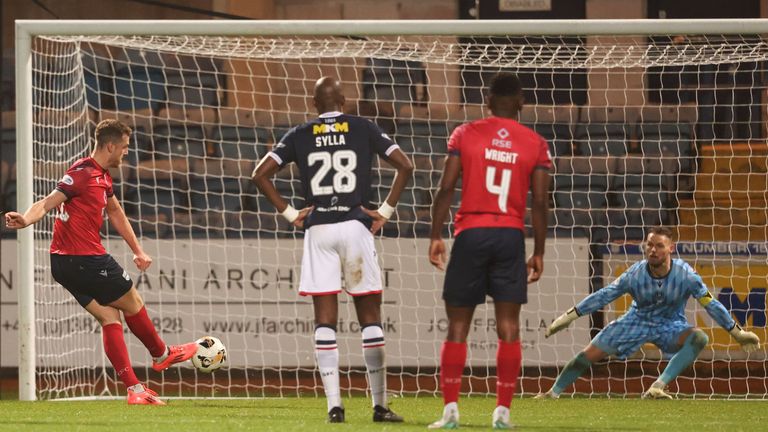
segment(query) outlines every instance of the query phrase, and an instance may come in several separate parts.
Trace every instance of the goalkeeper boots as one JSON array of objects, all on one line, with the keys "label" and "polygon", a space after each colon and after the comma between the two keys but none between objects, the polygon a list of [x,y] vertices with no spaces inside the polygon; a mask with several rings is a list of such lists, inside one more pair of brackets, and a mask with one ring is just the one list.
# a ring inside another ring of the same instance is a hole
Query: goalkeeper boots
[{"label": "goalkeeper boots", "polygon": [[445,405],[442,418],[439,420],[432,423],[427,427],[430,429],[458,429],[459,425],[459,414],[458,407],[456,402],[452,402]]},{"label": "goalkeeper boots", "polygon": [[550,390],[544,393],[540,393],[535,396],[534,399],[540,400],[549,399],[558,399],[559,395],[555,394],[550,388]]},{"label": "goalkeeper boots", "polygon": [[144,386],[142,391],[136,391],[129,388],[128,390],[127,403],[130,405],[167,405],[163,401],[157,398],[157,393],[150,389],[145,387]]},{"label": "goalkeeper boots", "polygon": [[373,418],[373,422],[385,422],[400,423],[404,421],[403,417],[400,416],[395,413],[389,408],[385,408],[379,405],[374,406]]},{"label": "goalkeeper boots", "polygon": [[663,387],[659,387],[651,386],[642,396],[643,399],[674,399],[670,394],[666,393]]},{"label": "goalkeeper boots", "polygon": [[345,423],[345,412],[343,407],[336,406],[332,408],[328,413],[328,423]]},{"label": "goalkeeper boots", "polygon": [[160,372],[170,367],[171,365],[189,360],[196,353],[198,345],[193,342],[180,345],[168,345],[166,356],[162,360],[158,359],[153,359],[152,367],[155,371]]},{"label": "goalkeeper boots", "polygon": [[497,429],[504,430],[512,429],[513,427],[510,423],[509,417],[510,415],[509,408],[502,406],[497,406],[494,411],[492,417],[492,425],[493,429]]}]

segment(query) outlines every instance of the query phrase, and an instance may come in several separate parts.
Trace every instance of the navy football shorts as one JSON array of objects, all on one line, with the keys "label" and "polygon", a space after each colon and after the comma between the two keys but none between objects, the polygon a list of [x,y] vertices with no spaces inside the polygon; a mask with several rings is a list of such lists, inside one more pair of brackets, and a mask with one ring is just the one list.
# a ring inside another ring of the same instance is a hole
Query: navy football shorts
[{"label": "navy football shorts", "polygon": [[474,306],[484,303],[487,295],[497,302],[511,302],[521,304],[527,303],[527,270],[525,258],[524,232],[514,228],[471,228],[461,232],[455,239],[446,272],[442,299],[450,306]]},{"label": "navy football shorts", "polygon": [[84,307],[89,304],[92,300],[96,300],[100,305],[106,305],[115,301],[128,292],[133,285],[129,275],[110,255],[82,256],[50,254],[52,277],[73,295],[80,305]]}]

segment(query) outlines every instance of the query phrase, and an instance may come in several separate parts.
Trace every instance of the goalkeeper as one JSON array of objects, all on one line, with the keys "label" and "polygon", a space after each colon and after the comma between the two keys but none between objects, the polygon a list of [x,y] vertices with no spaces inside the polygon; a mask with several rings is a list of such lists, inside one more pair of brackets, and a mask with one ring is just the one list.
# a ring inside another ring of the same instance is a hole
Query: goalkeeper
[{"label": "goalkeeper", "polygon": [[682,260],[671,258],[674,248],[671,231],[663,226],[649,229],[645,246],[646,259],[635,263],[611,284],[591,294],[552,323],[545,332],[546,338],[566,328],[578,317],[593,313],[627,293],[634,298],[629,311],[603,329],[586,348],[568,363],[548,392],[538,395],[537,398],[556,398],[594,363],[609,355],[626,358],[647,342],[651,342],[667,353],[675,353],[661,375],[644,394],[642,398],[663,399],[673,399],[664,388],[693,362],[708,342],[708,336],[701,330],[693,327],[687,322],[684,311],[689,296],[693,296],[719,325],[728,331],[747,353],[759,349],[760,340],[754,333],[745,331],[737,324],[722,304],[712,297],[701,278],[692,267]]}]

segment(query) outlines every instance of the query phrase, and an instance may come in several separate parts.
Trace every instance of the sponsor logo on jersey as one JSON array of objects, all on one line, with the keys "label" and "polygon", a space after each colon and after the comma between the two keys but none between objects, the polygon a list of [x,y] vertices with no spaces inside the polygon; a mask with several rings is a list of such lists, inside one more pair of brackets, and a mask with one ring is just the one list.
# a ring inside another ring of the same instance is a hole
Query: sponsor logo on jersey
[{"label": "sponsor logo on jersey", "polygon": [[98,273],[103,277],[107,277],[108,276],[108,272],[105,268]]},{"label": "sponsor logo on jersey", "polygon": [[73,179],[70,175],[66,174],[62,177],[62,183],[72,186],[71,185],[75,184]]},{"label": "sponsor logo on jersey", "polygon": [[386,139],[392,141],[390,137],[386,133],[382,133],[381,136]]},{"label": "sponsor logo on jersey", "polygon": [[349,132],[349,126],[348,122],[340,122],[342,123],[335,122],[337,123],[325,124],[313,125],[313,135],[332,133],[345,133]]},{"label": "sponsor logo on jersey", "polygon": [[512,142],[506,139],[509,137],[509,132],[504,128],[502,128],[497,131],[498,138],[493,138],[491,142],[492,146],[508,149],[512,149]]}]

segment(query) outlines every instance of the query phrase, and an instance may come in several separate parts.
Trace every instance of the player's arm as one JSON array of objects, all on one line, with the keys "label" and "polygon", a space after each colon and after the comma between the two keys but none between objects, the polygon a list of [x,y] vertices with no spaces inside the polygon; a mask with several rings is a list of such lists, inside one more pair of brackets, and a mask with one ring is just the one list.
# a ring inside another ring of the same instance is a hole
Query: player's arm
[{"label": "player's arm", "polygon": [[110,223],[124,240],[132,251],[134,255],[133,260],[137,268],[141,271],[145,271],[152,263],[152,258],[147,254],[143,250],[128,219],[125,214],[123,209],[116,197],[113,195],[107,199],[106,212]]},{"label": "player's arm", "polygon": [[36,223],[46,215],[50,210],[59,206],[67,200],[67,196],[62,192],[58,190],[53,190],[49,195],[33,204],[23,215],[17,212],[10,211],[5,214],[5,218],[6,226],[10,229],[21,229]]},{"label": "player's arm", "polygon": [[394,212],[398,201],[402,192],[405,188],[412,177],[414,168],[412,163],[408,157],[397,147],[388,156],[385,160],[397,171],[389,192],[384,202],[376,211],[372,211],[363,207],[363,211],[369,215],[373,220],[371,232],[375,233],[390,219]]},{"label": "player's arm", "polygon": [[281,167],[273,157],[269,154],[264,156],[255,169],[252,175],[252,180],[262,194],[264,194],[270,202],[283,217],[295,226],[302,228],[304,220],[313,207],[305,207],[304,209],[298,210],[288,204],[288,203],[279,193],[270,179],[279,171]]},{"label": "player's arm", "polygon": [[531,178],[532,202],[531,216],[534,239],[534,251],[527,264],[529,274],[528,279],[528,283],[538,281],[543,271],[543,259],[545,243],[548,226],[548,218],[549,204],[548,193],[549,189],[550,175],[548,170],[537,167],[534,171]]},{"label": "player's arm", "polygon": [[693,295],[714,321],[731,334],[734,339],[739,343],[745,352],[751,352],[757,350],[761,344],[759,338],[755,333],[743,330],[735,321],[721,302],[714,298],[698,275],[699,274],[692,273],[694,286]]},{"label": "player's arm", "polygon": [[617,299],[629,291],[628,277],[622,275],[612,283],[605,287],[596,291],[588,296],[575,306],[560,316],[549,326],[545,332],[545,337],[548,337],[566,328],[575,320],[581,316],[590,314],[601,309],[601,308]]},{"label": "player's arm", "polygon": [[432,208],[432,221],[430,239],[429,257],[431,264],[444,271],[446,259],[446,251],[444,243],[442,239],[442,232],[445,221],[448,216],[449,211],[456,185],[461,173],[461,160],[459,154],[449,154],[446,158],[444,169]]}]

